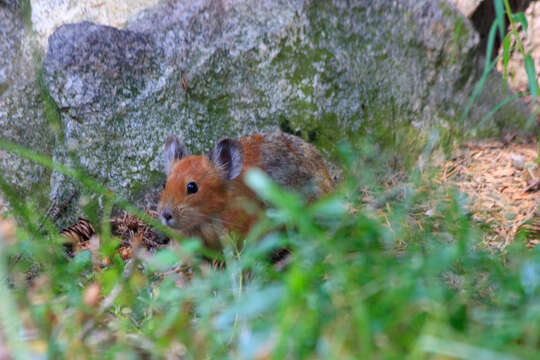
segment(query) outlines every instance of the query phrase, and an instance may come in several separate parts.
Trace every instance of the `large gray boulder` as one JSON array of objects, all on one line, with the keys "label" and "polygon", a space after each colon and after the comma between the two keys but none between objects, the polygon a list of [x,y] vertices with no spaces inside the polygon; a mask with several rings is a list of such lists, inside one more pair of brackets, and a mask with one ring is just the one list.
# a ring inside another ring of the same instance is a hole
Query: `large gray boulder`
[{"label": "large gray boulder", "polygon": [[[164,140],[171,133],[181,134],[192,152],[207,151],[217,138],[280,128],[299,134],[330,152],[338,139],[363,135],[413,151],[422,147],[422,137],[435,128],[448,134],[459,128],[470,129],[504,97],[491,91],[475,106],[463,125],[457,122],[478,77],[477,56],[478,37],[467,20],[446,0],[384,0],[334,1],[184,0],[164,2],[141,13],[122,30],[86,22],[63,25],[49,38],[47,54],[43,64],[43,82],[60,113],[61,129],[52,152],[56,161],[79,167],[121,195],[143,206],[152,206],[164,177],[161,171],[161,151]],[[484,128],[495,132],[507,124],[519,126],[528,115],[522,103],[514,103],[502,109]],[[78,186],[59,174],[52,174],[51,197],[56,200],[69,199]]]}]

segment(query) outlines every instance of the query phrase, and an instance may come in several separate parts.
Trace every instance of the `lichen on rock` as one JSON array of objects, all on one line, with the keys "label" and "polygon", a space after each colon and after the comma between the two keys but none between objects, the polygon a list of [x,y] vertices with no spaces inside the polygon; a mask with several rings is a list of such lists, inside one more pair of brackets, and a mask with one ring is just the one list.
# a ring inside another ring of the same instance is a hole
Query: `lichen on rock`
[{"label": "lichen on rock", "polygon": [[[9,1],[4,5],[0,2],[0,51],[2,55],[0,59],[0,137],[4,139],[40,152],[46,154],[50,153],[54,144],[54,136],[44,112],[45,104],[39,84],[38,74],[32,54],[33,45],[24,24],[24,15],[18,1]],[[0,149],[0,173],[3,180],[12,185],[21,195],[25,196],[35,191],[34,200],[42,200],[45,196],[42,190],[48,188],[50,171],[31,162],[6,151]]]}]

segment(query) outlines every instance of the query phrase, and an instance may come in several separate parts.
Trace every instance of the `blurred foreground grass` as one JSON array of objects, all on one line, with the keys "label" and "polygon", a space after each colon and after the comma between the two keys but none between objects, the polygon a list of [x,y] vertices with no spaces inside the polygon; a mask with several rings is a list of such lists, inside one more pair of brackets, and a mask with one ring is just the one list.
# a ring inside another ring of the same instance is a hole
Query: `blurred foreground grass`
[{"label": "blurred foreground grass", "polygon": [[[540,249],[527,250],[520,240],[501,253],[491,254],[480,245],[483,234],[470,219],[463,194],[431,181],[437,169],[428,167],[404,174],[393,188],[391,159],[380,155],[372,146],[341,146],[345,180],[333,195],[308,206],[296,195],[283,192],[258,171],[248,174],[247,181],[271,207],[239,251],[230,237],[224,252],[226,267],[219,269],[202,261],[200,243],[192,239],[151,255],[141,250],[126,264],[116,252],[118,241],[111,237],[105,221],[115,200],[104,207],[99,248],[80,252],[71,261],[65,256],[58,230],[35,212],[33,201],[20,202],[4,182],[2,189],[12,206],[11,216],[18,223],[0,219],[0,321],[0,357],[22,359],[46,358],[55,359],[301,359],[495,359],[538,358],[540,354]],[[287,245],[293,253],[284,269],[269,262],[269,252]],[[170,268],[188,264],[193,270],[189,281]],[[107,267],[96,266],[100,255],[112,259]]]}]

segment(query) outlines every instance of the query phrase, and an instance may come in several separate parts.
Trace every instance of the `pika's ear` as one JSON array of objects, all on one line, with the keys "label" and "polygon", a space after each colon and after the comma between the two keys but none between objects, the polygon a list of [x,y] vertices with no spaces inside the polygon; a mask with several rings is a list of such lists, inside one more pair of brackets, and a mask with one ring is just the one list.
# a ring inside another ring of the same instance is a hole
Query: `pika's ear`
[{"label": "pika's ear", "polygon": [[209,158],[214,164],[218,168],[224,171],[224,177],[229,180],[236,178],[241,172],[243,166],[244,154],[242,146],[240,142],[236,140],[228,138],[221,138],[216,144],[209,154]]},{"label": "pika's ear", "polygon": [[166,175],[168,175],[171,169],[171,168],[175,161],[179,160],[188,155],[186,148],[175,135],[170,135],[167,139],[165,143],[164,152],[164,170]]}]

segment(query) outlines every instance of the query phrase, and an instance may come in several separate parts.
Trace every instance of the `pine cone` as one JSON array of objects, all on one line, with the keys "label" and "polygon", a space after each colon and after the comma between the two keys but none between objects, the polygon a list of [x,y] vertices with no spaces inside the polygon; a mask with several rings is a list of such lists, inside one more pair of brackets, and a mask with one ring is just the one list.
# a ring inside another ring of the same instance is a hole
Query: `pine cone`
[{"label": "pine cone", "polygon": [[92,236],[96,234],[95,230],[88,220],[83,218],[79,218],[75,224],[63,229],[60,234],[65,237],[67,241],[64,245],[68,254],[72,256],[78,251],[87,249],[89,245],[89,241]]}]

